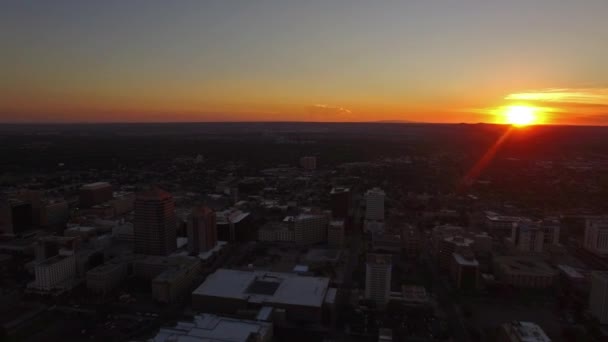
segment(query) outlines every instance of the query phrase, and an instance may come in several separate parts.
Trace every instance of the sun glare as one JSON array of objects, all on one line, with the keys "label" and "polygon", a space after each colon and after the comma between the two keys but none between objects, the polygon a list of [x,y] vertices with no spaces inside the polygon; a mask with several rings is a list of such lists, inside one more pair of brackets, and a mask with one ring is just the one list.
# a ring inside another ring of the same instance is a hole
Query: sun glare
[{"label": "sun glare", "polygon": [[506,123],[516,126],[526,126],[531,125],[537,123],[536,108],[528,106],[517,105],[519,106],[510,106],[506,108],[505,113],[505,119]]}]

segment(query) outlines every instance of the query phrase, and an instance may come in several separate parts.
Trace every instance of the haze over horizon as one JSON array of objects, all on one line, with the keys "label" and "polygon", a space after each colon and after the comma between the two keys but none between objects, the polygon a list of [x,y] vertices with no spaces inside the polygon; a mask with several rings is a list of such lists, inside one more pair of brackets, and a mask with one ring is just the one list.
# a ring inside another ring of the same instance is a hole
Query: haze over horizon
[{"label": "haze over horizon", "polygon": [[171,122],[214,121],[403,121],[453,123],[501,122],[500,108],[511,105],[533,106],[542,112],[544,124],[608,125],[608,44],[608,23],[604,18],[608,10],[608,1],[592,0],[582,2],[549,0],[494,2],[470,0],[449,3],[442,1],[366,1],[350,0],[291,2],[279,1],[131,1],[4,1],[0,13],[0,38],[4,58],[0,59],[0,122]]}]

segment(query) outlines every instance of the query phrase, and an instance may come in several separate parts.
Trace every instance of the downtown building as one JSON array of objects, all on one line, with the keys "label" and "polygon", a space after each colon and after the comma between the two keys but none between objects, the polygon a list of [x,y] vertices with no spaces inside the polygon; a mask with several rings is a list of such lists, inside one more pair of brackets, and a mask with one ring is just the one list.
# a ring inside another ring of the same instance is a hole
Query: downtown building
[{"label": "downtown building", "polygon": [[374,188],[367,191],[365,195],[365,204],[366,202],[365,214],[364,231],[374,233],[383,232],[384,230],[385,211],[384,207],[385,195],[384,191],[379,188]]},{"label": "downtown building", "polygon": [[368,254],[366,264],[365,289],[365,298],[372,300],[380,307],[384,307],[388,301],[390,296],[391,288],[392,264],[392,256],[385,254]]},{"label": "downtown building", "polygon": [[596,271],[591,273],[591,289],[589,299],[589,310],[592,316],[598,320],[601,325],[608,324],[608,272],[602,271]]},{"label": "downtown building", "polygon": [[307,245],[325,242],[327,238],[328,219],[328,215],[324,213],[303,213],[293,218],[294,234],[294,238],[297,245]]},{"label": "downtown building", "polygon": [[135,253],[150,255],[168,255],[177,249],[176,237],[176,217],[173,197],[168,192],[155,188],[150,190],[138,193],[136,198],[135,205],[134,231],[135,247]]},{"label": "downtown building", "polygon": [[79,193],[79,203],[82,208],[88,208],[110,201],[113,197],[113,192],[111,184],[106,182],[98,182],[94,183],[86,184],[80,188]]},{"label": "downtown building", "polygon": [[608,256],[608,217],[596,217],[592,218],[588,218],[585,223],[584,242],[584,249],[596,255],[601,256]]},{"label": "downtown building", "polygon": [[219,269],[207,277],[205,281],[192,293],[192,307],[196,310],[202,310],[212,313],[233,315],[246,310],[257,311],[265,307],[282,311],[286,320],[292,322],[321,323],[325,309],[332,303],[335,291],[329,288],[329,278],[304,276],[293,273],[284,273],[265,271]]},{"label": "downtown building", "polygon": [[197,254],[211,250],[217,243],[217,233],[216,216],[214,211],[207,207],[193,208],[191,215],[188,216],[187,221],[188,251],[192,254]]}]

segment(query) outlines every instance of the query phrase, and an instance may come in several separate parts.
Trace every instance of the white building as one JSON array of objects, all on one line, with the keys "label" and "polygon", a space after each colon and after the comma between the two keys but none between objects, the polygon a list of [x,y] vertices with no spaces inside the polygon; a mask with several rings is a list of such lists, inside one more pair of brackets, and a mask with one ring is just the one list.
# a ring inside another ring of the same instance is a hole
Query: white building
[{"label": "white building", "polygon": [[366,206],[365,219],[367,220],[380,221],[384,221],[384,208],[385,192],[379,188],[374,188],[367,191],[365,197],[366,202]]},{"label": "white building", "polygon": [[327,233],[328,217],[324,214],[319,214],[306,213],[298,215],[294,219],[294,236],[296,244],[300,244],[301,245],[318,243],[326,241]]},{"label": "white building", "polygon": [[608,254],[608,218],[604,217],[600,218],[588,218],[586,221],[585,233],[584,238],[584,248],[589,251],[596,254],[600,255],[604,255]]},{"label": "white building", "polygon": [[608,272],[595,271],[591,273],[591,290],[589,300],[589,309],[592,315],[602,324],[608,324]]},{"label": "white building", "polygon": [[329,224],[327,234],[327,239],[329,246],[340,247],[344,246],[345,233],[345,229],[344,220],[332,220]]},{"label": "white building", "polygon": [[28,286],[43,291],[51,291],[57,289],[62,289],[71,288],[71,284],[76,276],[76,260],[74,255],[56,255],[35,265],[35,281]]},{"label": "white building", "polygon": [[391,255],[377,254],[367,254],[366,271],[365,298],[373,300],[382,307],[386,304],[390,296],[391,284],[392,260]]},{"label": "white building", "polygon": [[193,322],[178,322],[177,325],[171,328],[161,328],[157,335],[150,341],[155,342],[172,342],[177,341],[200,342],[214,341],[223,342],[248,342],[252,341],[261,342],[267,342],[271,341],[273,332],[272,323],[266,322],[247,320],[243,320],[203,313],[195,316]]}]

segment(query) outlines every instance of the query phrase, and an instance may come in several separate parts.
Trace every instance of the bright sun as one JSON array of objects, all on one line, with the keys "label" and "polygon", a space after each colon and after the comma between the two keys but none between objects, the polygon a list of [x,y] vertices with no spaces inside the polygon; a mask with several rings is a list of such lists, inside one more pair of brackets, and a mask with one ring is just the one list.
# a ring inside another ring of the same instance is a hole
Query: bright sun
[{"label": "bright sun", "polygon": [[516,126],[526,126],[531,125],[537,122],[536,108],[528,106],[517,105],[519,106],[510,106],[506,108],[505,113],[506,119],[506,123]]}]

